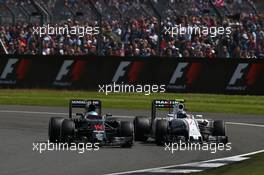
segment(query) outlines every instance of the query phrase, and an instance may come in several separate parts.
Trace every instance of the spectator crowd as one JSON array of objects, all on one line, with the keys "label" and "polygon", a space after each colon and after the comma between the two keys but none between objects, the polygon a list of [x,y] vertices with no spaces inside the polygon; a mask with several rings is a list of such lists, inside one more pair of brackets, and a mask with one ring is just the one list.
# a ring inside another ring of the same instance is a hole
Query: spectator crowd
[{"label": "spectator crowd", "polygon": [[[137,56],[141,57],[156,56],[162,56],[180,58],[192,57],[221,58],[264,58],[264,13],[256,9],[256,5],[253,1],[247,0],[243,1],[239,0],[216,0],[213,7],[209,0],[171,0],[167,3],[160,3],[161,0],[154,0],[155,8],[161,11],[161,20],[148,8],[153,8],[148,4],[146,0],[90,0],[102,15],[101,35],[86,35],[83,37],[76,35],[46,35],[42,37],[33,32],[33,27],[39,27],[40,23],[35,23],[18,21],[14,24],[8,24],[2,23],[0,27],[0,38],[9,54],[76,55],[95,55],[97,54],[105,56]],[[202,27],[231,27],[232,31],[230,35],[221,35],[214,37],[210,35],[189,33],[173,35],[164,32],[166,28],[172,27],[176,25]],[[95,18],[93,19],[84,17],[79,19],[75,18],[53,22],[53,26],[84,26],[99,27],[99,21]],[[75,12],[84,11],[85,5],[89,6],[88,1],[74,0],[63,0],[62,5]],[[46,7],[52,12],[59,0],[49,0]],[[11,5],[18,2],[11,0],[6,0],[4,3]],[[32,3],[27,0],[23,0],[19,2],[29,4]],[[36,0],[41,4],[45,4],[42,0]],[[250,3],[253,7],[248,7]]]}]

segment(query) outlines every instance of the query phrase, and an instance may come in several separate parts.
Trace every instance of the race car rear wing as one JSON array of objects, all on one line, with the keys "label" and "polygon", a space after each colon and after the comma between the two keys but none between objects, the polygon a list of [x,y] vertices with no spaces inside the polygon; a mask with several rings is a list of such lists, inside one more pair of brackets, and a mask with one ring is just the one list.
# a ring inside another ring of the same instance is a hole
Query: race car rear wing
[{"label": "race car rear wing", "polygon": [[87,100],[77,99],[73,99],[69,101],[69,118],[72,118],[72,109],[75,108],[85,108],[86,105],[88,104],[88,105],[92,104],[95,105],[96,109],[98,110],[98,114],[101,115],[101,101],[99,100]]},{"label": "race car rear wing", "polygon": [[183,109],[184,107],[183,103],[186,101],[183,99],[176,99],[174,100],[153,100],[152,103],[152,109],[151,116],[153,121],[156,117],[156,113],[157,109],[161,108],[165,109],[166,108],[174,108],[175,105],[181,105],[178,107]]}]

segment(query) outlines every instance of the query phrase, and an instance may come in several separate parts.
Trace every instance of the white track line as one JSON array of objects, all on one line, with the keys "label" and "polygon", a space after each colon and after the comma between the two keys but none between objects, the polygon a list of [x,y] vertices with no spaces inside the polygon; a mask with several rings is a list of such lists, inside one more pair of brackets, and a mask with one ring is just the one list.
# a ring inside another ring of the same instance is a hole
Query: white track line
[{"label": "white track line", "polygon": [[226,124],[233,125],[247,126],[258,127],[264,127],[264,125],[255,124],[243,123],[230,122],[226,122]]},{"label": "white track line", "polygon": [[[28,111],[12,110],[0,110],[0,113],[9,113],[24,114],[33,114],[48,115],[57,115],[62,116],[60,115],[67,116],[68,116],[68,113],[51,112],[37,111]],[[113,117],[126,118],[134,118],[134,116],[127,116],[123,115],[121,116],[117,115],[113,115]]]},{"label": "white track line", "polygon": [[[13,110],[0,110],[0,113],[9,113],[26,114],[32,114],[49,115],[61,115],[66,116],[69,114],[67,113],[52,112],[38,111],[29,111]],[[264,125],[258,124],[243,123],[231,122],[226,122],[226,124],[231,125],[239,125],[243,126],[260,127],[264,127]],[[134,118],[134,116],[116,115],[112,116],[114,117],[123,118]]]},{"label": "white track line", "polygon": [[169,173],[173,174],[177,174],[180,173],[184,174],[189,173],[195,173],[200,172],[203,170],[191,169],[161,169],[157,170],[149,171],[149,173],[162,173],[171,174]]},{"label": "white track line", "polygon": [[47,112],[33,111],[20,111],[6,110],[0,110],[0,113],[11,113],[26,114],[33,114],[48,115],[68,115],[68,113],[64,113],[52,112]]},{"label": "white track line", "polygon": [[199,164],[195,165],[195,167],[210,168],[214,168],[222,166],[227,165],[226,163],[201,163],[203,164]]},{"label": "white track line", "polygon": [[107,175],[121,175],[126,174],[137,173],[150,172],[159,171],[160,169],[164,169],[182,166],[191,166],[197,164],[209,163],[212,162],[224,160],[239,160],[240,157],[249,156],[264,152],[264,150],[260,150],[258,151],[257,151],[249,153],[239,155],[223,158],[213,159],[205,161],[196,162],[183,164],[170,165],[170,166],[159,167],[153,168],[145,169],[130,171],[114,173],[108,174],[104,174]]}]

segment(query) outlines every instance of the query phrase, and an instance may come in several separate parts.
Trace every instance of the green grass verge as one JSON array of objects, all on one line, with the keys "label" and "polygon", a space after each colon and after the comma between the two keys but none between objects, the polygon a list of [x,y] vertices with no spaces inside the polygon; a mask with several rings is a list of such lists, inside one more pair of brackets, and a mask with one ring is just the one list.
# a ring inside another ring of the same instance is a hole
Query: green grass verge
[{"label": "green grass verge", "polygon": [[192,173],[192,175],[263,175],[264,173],[264,153],[263,153],[252,156],[250,159],[240,162],[229,165],[214,169],[203,171],[205,172],[196,173]]},{"label": "green grass verge", "polygon": [[187,108],[191,111],[200,112],[209,112],[232,113],[251,114],[264,115],[264,96],[253,96],[231,95],[224,95],[202,94],[179,94],[171,93],[153,94],[146,96],[143,94],[111,94],[106,96],[105,94],[96,92],[78,91],[54,90],[32,90],[26,89],[22,90],[14,89],[2,89],[0,92],[0,104],[11,105],[30,105],[53,106],[67,106],[69,99],[77,98],[86,99],[98,99],[102,100],[104,108],[136,109],[150,109],[151,101],[154,99],[170,99],[183,98],[186,100],[186,104]]}]

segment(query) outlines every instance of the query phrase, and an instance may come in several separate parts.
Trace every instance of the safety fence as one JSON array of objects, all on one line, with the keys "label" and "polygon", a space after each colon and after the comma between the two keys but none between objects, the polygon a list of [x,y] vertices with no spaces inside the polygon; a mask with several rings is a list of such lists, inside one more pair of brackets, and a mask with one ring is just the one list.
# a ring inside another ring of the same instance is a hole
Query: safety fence
[{"label": "safety fence", "polygon": [[244,94],[264,94],[264,60],[219,59],[202,59],[198,58],[188,59],[180,59],[161,57],[135,58],[113,57],[92,57],[82,56],[78,57],[62,56],[17,56],[3,55],[0,60],[0,87],[5,88],[58,88],[69,89],[92,90],[98,90],[99,85],[118,83],[120,84],[165,85],[167,92],[184,92],[207,93]]}]

